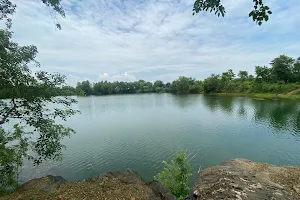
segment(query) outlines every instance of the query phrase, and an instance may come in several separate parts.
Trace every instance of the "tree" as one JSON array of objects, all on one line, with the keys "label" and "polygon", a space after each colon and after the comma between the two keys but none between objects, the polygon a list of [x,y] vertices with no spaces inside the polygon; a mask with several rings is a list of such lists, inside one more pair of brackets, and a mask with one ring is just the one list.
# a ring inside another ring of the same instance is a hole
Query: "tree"
[{"label": "tree", "polygon": [[261,80],[267,82],[271,79],[271,69],[267,68],[266,66],[262,67],[260,66],[256,66],[255,69],[256,76],[256,80]]},{"label": "tree", "polygon": [[93,94],[93,90],[91,85],[89,81],[87,80],[80,83],[79,81],[76,88],[83,91],[84,92],[86,96],[92,95]]},{"label": "tree", "polygon": [[212,75],[204,80],[204,92],[208,93],[215,92],[221,92],[223,88],[223,82],[220,76],[221,75],[217,75],[213,74]]},{"label": "tree", "polygon": [[242,81],[246,81],[244,80],[248,79],[248,72],[246,71],[239,71],[238,75]]},{"label": "tree", "polygon": [[222,80],[225,81],[230,81],[234,79],[235,75],[232,69],[230,69],[226,72],[223,72],[222,75]]},{"label": "tree", "polygon": [[292,58],[288,56],[284,55],[280,55],[280,56],[272,60],[271,63],[272,67],[271,72],[275,80],[278,81],[290,82],[293,81],[292,71],[294,66],[295,60]]},{"label": "tree", "polygon": [[[65,146],[60,142],[62,138],[70,136],[75,130],[64,126],[55,122],[55,119],[59,118],[64,120],[78,112],[71,109],[71,105],[77,101],[69,97],[56,97],[58,88],[62,89],[65,85],[65,76],[58,74],[53,74],[43,71],[38,71],[34,74],[30,69],[33,67],[39,67],[39,63],[35,59],[37,53],[37,49],[34,45],[26,46],[20,46],[11,40],[12,36],[11,27],[11,21],[7,20],[6,28],[0,30],[0,93],[8,99],[0,100],[0,190],[2,191],[17,186],[17,176],[24,157],[33,160],[34,164],[39,164],[45,159],[60,159],[61,155],[61,151]],[[6,0],[1,1],[0,13],[1,19],[7,18],[7,15],[13,13],[15,7]],[[2,124],[16,123],[13,127],[15,131],[9,132],[2,128]],[[47,106],[48,104],[60,105],[60,107],[51,109]],[[37,136],[37,140],[30,140],[33,133]],[[23,126],[30,127],[30,131],[24,131]],[[32,155],[28,154],[29,149]]]},{"label": "tree", "polygon": [[[225,7],[221,4],[221,0],[196,0],[194,4],[193,13],[193,15],[202,11],[208,11],[212,12],[219,17],[220,15],[224,17],[226,12]],[[263,0],[253,0],[254,4],[254,9],[249,13],[249,17],[252,17],[253,21],[261,25],[263,21],[268,21],[269,19],[269,15],[273,14],[272,13],[272,12],[268,6],[264,5]]]},{"label": "tree", "polygon": [[192,80],[188,78],[183,76],[180,76],[177,80],[173,81],[171,87],[171,92],[176,93],[183,93],[188,92],[189,88],[189,82]]},{"label": "tree", "polygon": [[165,167],[161,173],[154,177],[154,180],[158,180],[160,182],[166,187],[170,189],[170,190],[177,198],[182,199],[187,195],[188,195],[190,190],[189,187],[189,180],[192,175],[192,168],[191,164],[188,160],[185,152],[182,150],[177,153],[170,163],[163,161],[163,163]]},{"label": "tree", "polygon": [[294,82],[300,82],[300,58],[299,56],[294,64],[292,71],[294,80]]},{"label": "tree", "polygon": [[160,80],[158,80],[154,82],[154,86],[155,88],[159,87],[160,88],[164,86],[163,82]]}]

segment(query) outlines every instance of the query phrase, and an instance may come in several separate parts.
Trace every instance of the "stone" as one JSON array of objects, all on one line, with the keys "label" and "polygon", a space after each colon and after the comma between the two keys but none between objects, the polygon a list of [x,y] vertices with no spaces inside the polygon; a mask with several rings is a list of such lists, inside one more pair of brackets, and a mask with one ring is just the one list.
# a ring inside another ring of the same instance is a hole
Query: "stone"
[{"label": "stone", "polygon": [[205,169],[198,174],[198,178],[194,187],[194,194],[197,193],[197,199],[205,200],[212,199],[235,199],[248,200],[265,199],[288,200],[300,199],[300,187],[294,186],[300,184],[300,167],[294,167],[286,166],[288,167],[281,166],[283,167],[269,165],[265,163],[257,163],[244,159],[233,159],[225,162],[219,165]]}]

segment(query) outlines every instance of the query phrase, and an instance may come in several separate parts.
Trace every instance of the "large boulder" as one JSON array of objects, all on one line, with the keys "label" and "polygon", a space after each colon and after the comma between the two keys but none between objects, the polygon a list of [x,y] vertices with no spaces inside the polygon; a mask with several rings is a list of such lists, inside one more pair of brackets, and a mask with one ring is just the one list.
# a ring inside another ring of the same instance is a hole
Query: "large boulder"
[{"label": "large boulder", "polygon": [[200,172],[196,183],[194,186],[194,195],[198,197],[197,199],[206,200],[222,199],[255,200],[300,200],[300,167],[282,166],[284,167],[270,165],[265,163],[255,163],[245,159],[234,159],[223,163],[220,165],[208,168]]}]

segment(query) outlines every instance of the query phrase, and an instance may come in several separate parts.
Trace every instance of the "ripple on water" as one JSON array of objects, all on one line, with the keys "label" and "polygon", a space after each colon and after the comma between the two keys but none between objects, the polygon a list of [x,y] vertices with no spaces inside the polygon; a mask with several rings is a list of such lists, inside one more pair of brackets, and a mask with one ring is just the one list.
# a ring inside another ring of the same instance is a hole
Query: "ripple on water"
[{"label": "ripple on water", "polygon": [[[65,123],[75,129],[78,133],[66,141],[67,150],[63,152],[64,160],[51,168],[43,168],[52,172],[55,171],[69,180],[77,180],[95,176],[102,172],[123,170],[130,168],[139,171],[145,178],[150,178],[163,168],[162,161],[171,159],[176,151],[186,148],[196,171],[201,167],[208,167],[235,157],[243,157],[257,161],[268,162],[272,164],[289,165],[300,165],[300,113],[300,107],[296,102],[288,101],[280,103],[276,101],[256,101],[245,98],[209,97],[202,95],[165,95],[131,95],[92,97],[78,98],[79,102],[78,107],[83,113],[74,117]],[[26,169],[26,174],[30,172],[30,167]]]}]

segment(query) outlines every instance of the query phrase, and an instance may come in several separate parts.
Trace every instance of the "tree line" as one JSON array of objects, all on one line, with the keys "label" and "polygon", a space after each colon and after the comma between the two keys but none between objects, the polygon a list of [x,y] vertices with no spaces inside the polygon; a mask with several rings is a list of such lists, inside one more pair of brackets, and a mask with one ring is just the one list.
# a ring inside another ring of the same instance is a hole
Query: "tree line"
[{"label": "tree line", "polygon": [[288,92],[295,89],[300,88],[300,57],[296,59],[285,55],[281,55],[270,62],[271,67],[263,66],[255,66],[255,75],[251,75],[246,71],[241,70],[237,75],[231,69],[221,74],[213,74],[209,77],[203,80],[196,80],[195,78],[180,76],[177,80],[166,83],[160,80],[155,81],[154,83],[141,80],[133,82],[113,82],[103,81],[95,83],[91,83],[88,81],[78,82],[76,88],[68,87],[63,92],[68,91],[69,94],[84,95],[100,95],[123,94],[148,93],[278,93]]}]

